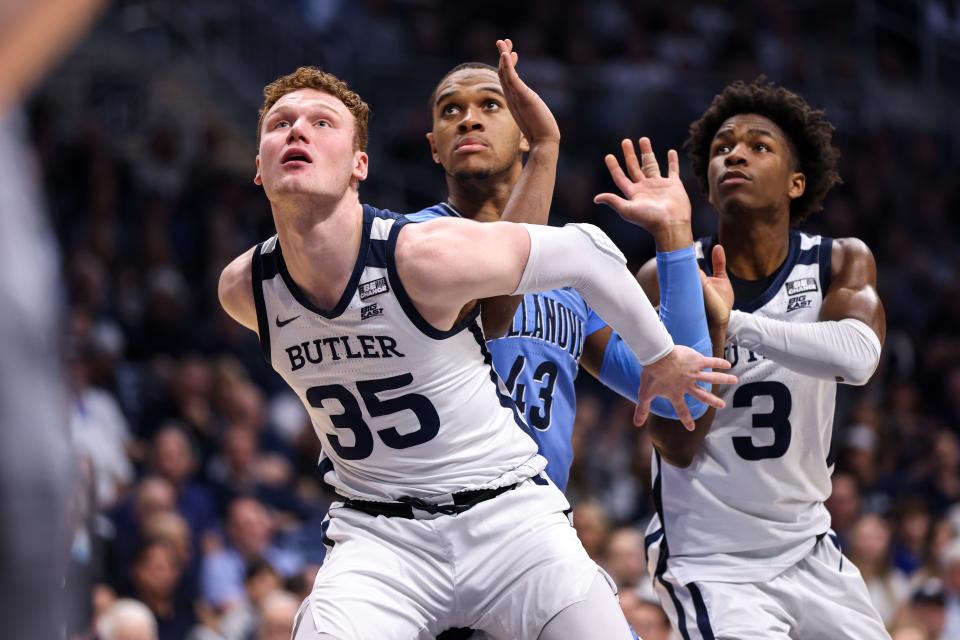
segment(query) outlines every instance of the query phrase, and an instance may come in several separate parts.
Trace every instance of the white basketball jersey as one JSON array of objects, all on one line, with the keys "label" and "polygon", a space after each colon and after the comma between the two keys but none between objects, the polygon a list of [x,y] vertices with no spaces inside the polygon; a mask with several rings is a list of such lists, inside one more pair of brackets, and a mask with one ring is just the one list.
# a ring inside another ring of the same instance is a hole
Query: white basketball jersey
[{"label": "white basketball jersey", "polygon": [[[730,371],[740,379],[737,385],[721,386],[719,393],[728,406],[717,411],[711,429],[689,468],[678,468],[664,462],[656,453],[653,467],[654,498],[658,513],[648,529],[649,539],[661,541],[659,572],[669,571],[682,585],[698,580],[749,582],[770,579],[799,560],[814,546],[816,536],[829,530],[830,517],[823,503],[831,492],[832,463],[829,458],[837,383],[797,374],[753,352],[737,347],[735,337],[728,339],[724,355],[733,365]],[[789,322],[816,322],[830,278],[832,240],[795,231],[791,233],[787,260],[767,290],[753,301],[737,301],[735,309]],[[701,267],[710,272],[711,241],[703,238],[695,244]]]},{"label": "white basketball jersey", "polygon": [[437,497],[462,490],[508,485],[541,472],[546,465],[511,399],[501,391],[477,318],[479,309],[449,331],[436,330],[420,316],[398,278],[393,257],[398,234],[406,221],[393,213],[364,205],[361,246],[353,274],[338,304],[331,310],[318,309],[290,278],[276,235],[258,246],[253,259],[253,275],[260,341],[266,358],[303,401],[323,446],[321,466],[325,481],[344,497],[372,500],[396,500],[402,497]]}]

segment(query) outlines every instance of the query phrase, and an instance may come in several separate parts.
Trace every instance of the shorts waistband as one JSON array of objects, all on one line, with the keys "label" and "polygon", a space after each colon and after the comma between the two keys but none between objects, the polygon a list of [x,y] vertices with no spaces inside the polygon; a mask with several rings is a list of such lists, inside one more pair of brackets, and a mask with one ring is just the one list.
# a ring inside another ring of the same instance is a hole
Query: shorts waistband
[{"label": "shorts waistband", "polygon": [[430,519],[443,515],[455,515],[465,512],[474,506],[517,488],[528,480],[540,485],[545,485],[549,482],[539,474],[514,484],[491,489],[467,490],[451,494],[452,502],[442,504],[415,497],[402,497],[396,502],[380,502],[351,499],[343,499],[343,506],[375,516],[397,517],[409,519]]}]

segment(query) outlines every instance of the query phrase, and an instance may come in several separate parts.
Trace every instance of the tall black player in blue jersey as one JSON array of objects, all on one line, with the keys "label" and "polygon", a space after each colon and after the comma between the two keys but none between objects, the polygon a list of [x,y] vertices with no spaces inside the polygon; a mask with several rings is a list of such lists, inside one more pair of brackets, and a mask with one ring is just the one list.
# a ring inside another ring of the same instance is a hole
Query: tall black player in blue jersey
[{"label": "tall black player in blue jersey", "polygon": [[[681,638],[798,640],[812,638],[875,640],[888,637],[856,567],[841,555],[824,503],[831,490],[830,446],[837,383],[865,385],[877,366],[885,330],[884,310],[876,290],[876,266],[870,249],[857,238],[832,239],[800,232],[796,227],[817,209],[838,179],[831,124],[798,95],[760,80],[749,85],[739,82],[726,87],[691,129],[687,145],[695,174],[719,215],[719,235],[696,241],[703,267],[735,303],[724,331],[728,336],[725,354],[741,381],[718,392],[728,400],[726,408],[708,412],[692,433],[654,417],[650,425],[656,451],[653,468],[656,515],[648,529],[649,561],[660,600]],[[657,299],[657,266],[651,262],[642,268],[640,280],[651,300]]]},{"label": "tall black player in blue jersey", "polygon": [[[540,99],[521,81],[513,67],[501,64],[499,69],[476,61],[456,66],[439,81],[430,99],[433,125],[427,136],[434,161],[444,167],[448,191],[447,200],[406,217],[418,222],[443,217],[462,217],[479,221],[507,221],[546,224],[553,187],[560,133],[548,110],[509,108]],[[608,386],[633,401],[643,369],[620,337],[592,310],[575,290],[568,288],[533,294],[482,300],[481,318],[495,368],[524,414],[543,455],[548,459],[547,473],[561,489],[565,489],[573,454],[571,440],[576,407],[574,380],[581,366]],[[690,233],[690,205],[675,169],[662,178],[648,138],[640,139],[642,166],[630,141],[624,140],[623,150],[629,178],[611,155],[607,164],[619,188],[629,197],[639,194],[642,204],[605,193],[597,199],[614,207],[624,217],[653,233],[666,286],[660,300],[661,318],[677,344],[690,346],[705,354],[713,352],[704,311],[704,296]],[[726,322],[727,308],[713,291],[707,291],[712,312],[721,324]],[[522,174],[524,153],[536,155],[539,172]],[[688,397],[691,412],[696,419],[703,415],[707,406]],[[673,408],[661,399],[653,405],[654,412],[671,417]],[[536,191],[529,188],[531,179],[542,183]],[[670,152],[671,164],[676,165],[676,153]]]}]

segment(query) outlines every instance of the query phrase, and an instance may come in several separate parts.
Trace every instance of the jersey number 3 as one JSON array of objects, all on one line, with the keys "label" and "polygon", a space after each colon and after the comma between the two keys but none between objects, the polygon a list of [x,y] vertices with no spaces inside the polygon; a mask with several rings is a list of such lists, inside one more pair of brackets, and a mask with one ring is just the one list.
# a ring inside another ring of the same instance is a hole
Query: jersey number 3
[{"label": "jersey number 3", "polygon": [[732,438],[734,448],[738,455],[746,460],[755,461],[782,457],[788,450],[792,436],[792,429],[789,419],[792,408],[792,398],[789,390],[783,383],[772,381],[761,381],[743,385],[736,390],[733,399],[733,406],[737,408],[753,407],[755,398],[766,396],[771,398],[773,402],[772,410],[768,413],[753,413],[752,418],[752,429],[773,429],[774,438],[771,444],[759,446],[754,443],[752,436],[737,436]]},{"label": "jersey number 3", "polygon": [[[408,410],[413,412],[420,424],[417,430],[402,434],[394,426],[378,430],[377,434],[384,444],[393,449],[404,449],[428,442],[438,434],[440,426],[439,416],[434,406],[425,396],[413,393],[383,400],[376,394],[406,387],[414,381],[412,375],[408,373],[388,378],[356,382],[357,389],[371,417],[380,417]],[[372,452],[374,446],[373,433],[363,418],[358,401],[348,389],[341,385],[326,385],[309,388],[306,393],[307,400],[312,407],[324,410],[324,400],[336,400],[342,407],[343,413],[329,416],[334,428],[351,430],[355,443],[351,446],[344,446],[337,435],[326,435],[330,445],[342,460],[359,460],[367,458]]]}]

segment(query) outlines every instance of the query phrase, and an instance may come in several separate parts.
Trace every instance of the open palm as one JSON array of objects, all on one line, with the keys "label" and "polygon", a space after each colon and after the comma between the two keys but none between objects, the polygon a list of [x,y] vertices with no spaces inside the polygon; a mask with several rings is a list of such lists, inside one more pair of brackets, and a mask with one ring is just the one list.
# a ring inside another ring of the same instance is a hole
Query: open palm
[{"label": "open palm", "polygon": [[668,151],[668,171],[666,177],[662,177],[649,138],[640,138],[639,143],[641,155],[638,159],[632,140],[622,140],[622,147],[626,172],[621,167],[616,157],[609,153],[604,159],[612,178],[624,197],[611,193],[601,193],[594,198],[594,203],[607,205],[614,209],[625,219],[650,231],[659,226],[676,223],[690,223],[691,207],[689,199],[679,176],[679,161],[677,152],[672,149]]}]

